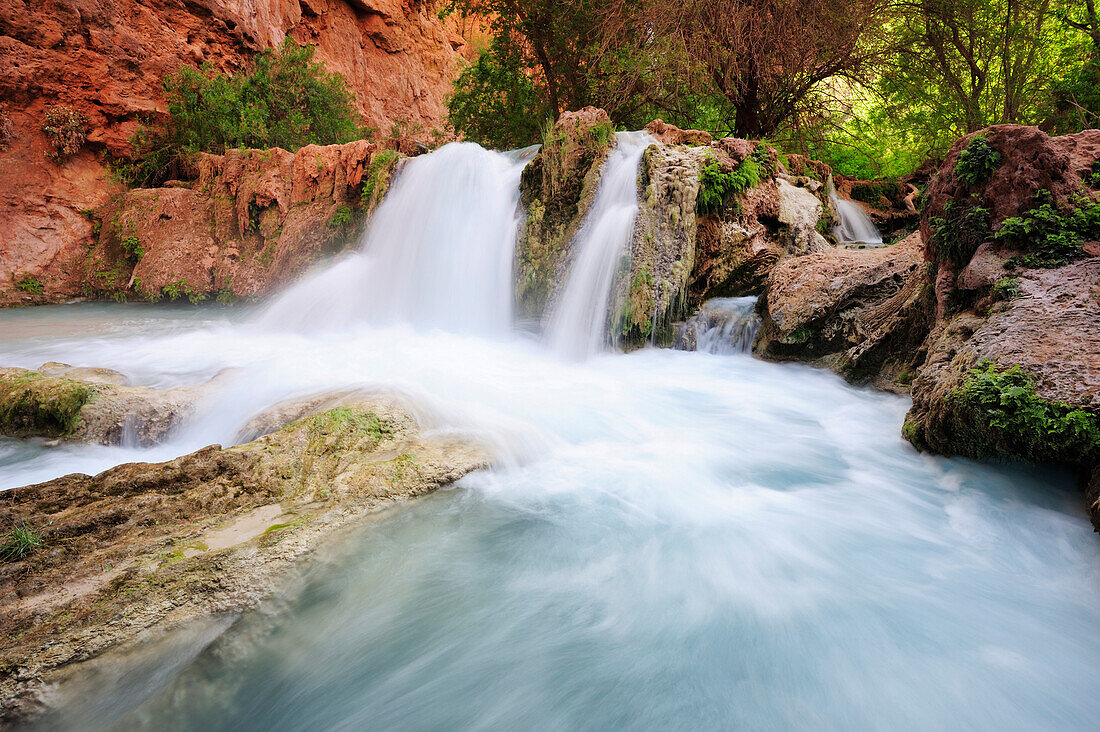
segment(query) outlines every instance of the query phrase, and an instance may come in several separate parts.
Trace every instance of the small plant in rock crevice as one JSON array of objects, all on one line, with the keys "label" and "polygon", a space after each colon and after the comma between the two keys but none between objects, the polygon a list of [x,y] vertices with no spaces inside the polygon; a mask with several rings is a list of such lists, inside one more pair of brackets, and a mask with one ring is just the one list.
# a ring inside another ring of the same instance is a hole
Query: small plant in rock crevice
[{"label": "small plant in rock crevice", "polygon": [[721,210],[728,200],[760,184],[762,177],[761,165],[754,156],[748,156],[737,167],[730,171],[724,171],[718,160],[712,158],[700,171],[700,180],[696,203],[697,212],[705,215],[714,214]]},{"label": "small plant in rock crevice", "polygon": [[351,222],[352,218],[352,209],[346,205],[340,205],[334,212],[328,222],[329,228],[339,228],[344,226]]},{"label": "small plant in rock crevice", "polygon": [[56,106],[45,109],[44,119],[41,129],[46,135],[54,149],[52,153],[47,153],[47,157],[59,163],[79,152],[87,138],[88,117],[83,113],[68,106]]},{"label": "small plant in rock crevice", "polygon": [[0,546],[0,562],[18,561],[34,553],[44,545],[45,541],[41,533],[26,523],[17,523],[9,530]]},{"label": "small plant in rock crevice", "polygon": [[39,296],[44,293],[44,286],[41,281],[28,275],[21,278],[17,283],[16,288],[33,295]]},{"label": "small plant in rock crevice", "polygon": [[[995,234],[995,240],[1013,247],[1024,250],[1026,254],[1008,261],[1010,265],[1034,268],[1048,268],[1061,266],[1084,256],[1083,242],[1100,239],[1100,204],[1082,196],[1073,201],[1074,206],[1067,211],[1062,210],[1047,201],[1023,216],[1006,219]],[[1037,200],[1043,200],[1047,197],[1041,191]]]},{"label": "small plant in rock crevice", "polygon": [[954,201],[949,201],[945,207],[942,216],[932,218],[931,223],[934,231],[930,241],[937,258],[949,260],[959,267],[965,266],[970,260],[979,246],[990,238],[992,223],[990,213],[986,208],[958,204]]},{"label": "small plant in rock crevice", "polygon": [[995,283],[991,289],[991,294],[994,300],[999,301],[1014,299],[1022,294],[1022,290],[1020,286],[1020,278],[1015,276],[1005,277]]},{"label": "small plant in rock crevice", "polygon": [[135,262],[140,261],[146,253],[139,240],[135,235],[129,235],[121,240],[121,245],[126,254],[127,258]]}]

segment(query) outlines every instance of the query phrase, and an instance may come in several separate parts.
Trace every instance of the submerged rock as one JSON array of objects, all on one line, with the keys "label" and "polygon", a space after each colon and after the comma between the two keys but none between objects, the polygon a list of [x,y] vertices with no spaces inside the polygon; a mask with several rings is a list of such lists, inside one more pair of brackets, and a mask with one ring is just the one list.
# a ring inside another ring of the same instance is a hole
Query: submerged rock
[{"label": "submerged rock", "polygon": [[210,614],[244,610],[292,582],[300,562],[336,531],[384,508],[429,493],[489,464],[489,451],[466,438],[426,433],[402,400],[377,394],[303,418],[254,441],[227,449],[214,445],[163,464],[122,464],[96,476],[73,475],[7,492],[0,514],[4,526],[23,526],[39,534],[42,544],[34,551],[0,564],[0,629],[8,640],[0,654],[0,719],[9,723],[42,710],[44,687],[68,667],[135,640],[152,628],[167,629]]}]

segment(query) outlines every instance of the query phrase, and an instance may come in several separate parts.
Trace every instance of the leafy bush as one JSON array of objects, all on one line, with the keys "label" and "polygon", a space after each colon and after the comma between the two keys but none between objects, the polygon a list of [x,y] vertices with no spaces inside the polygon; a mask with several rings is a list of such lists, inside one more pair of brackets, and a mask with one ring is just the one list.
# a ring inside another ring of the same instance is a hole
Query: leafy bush
[{"label": "leafy bush", "polygon": [[130,235],[122,239],[121,245],[126,254],[128,259],[136,262],[141,260],[145,253],[144,249],[141,245],[139,239],[134,235]]},{"label": "leafy bush", "polygon": [[20,290],[35,295],[42,295],[44,291],[44,287],[42,282],[27,275],[20,279],[16,286]]},{"label": "leafy bush", "polygon": [[493,148],[514,148],[530,144],[538,140],[540,120],[549,114],[544,102],[539,99],[532,78],[527,74],[518,55],[509,51],[503,43],[494,42],[492,46],[481,53],[475,61],[465,68],[453,85],[453,92],[446,100],[449,124],[468,139]]},{"label": "leafy bush", "polygon": [[1100,238],[1100,203],[1081,198],[1075,202],[1079,205],[1064,213],[1050,203],[1044,203],[1023,216],[1006,219],[994,236],[997,241],[1023,250],[1028,253],[1010,260],[1011,264],[1034,268],[1049,268],[1063,265],[1080,258],[1084,255],[1082,242]]},{"label": "leafy bush", "polygon": [[54,106],[46,109],[42,129],[54,148],[54,152],[46,154],[51,159],[60,162],[80,151],[87,137],[87,131],[88,119],[84,113],[67,106]]},{"label": "leafy bush", "polygon": [[351,208],[345,205],[341,205],[335,210],[328,223],[329,228],[339,228],[349,223],[352,219],[352,212]]},{"label": "leafy bush", "polygon": [[961,151],[955,168],[955,172],[959,179],[971,187],[985,182],[999,166],[1001,162],[1001,154],[989,144],[987,138],[983,135],[977,135],[970,141],[965,149]]},{"label": "leafy bush", "polygon": [[25,523],[19,523],[14,525],[5,537],[3,543],[0,543],[0,561],[15,561],[22,559],[36,551],[45,543],[42,535]]},{"label": "leafy bush", "polygon": [[972,417],[970,446],[975,454],[1009,454],[1035,461],[1064,461],[1076,463],[1100,456],[1100,426],[1095,415],[1063,403],[1046,401],[1037,395],[1033,380],[1017,365],[1003,370],[987,359],[970,371],[966,382],[951,395],[951,402]]},{"label": "leafy bush", "polygon": [[944,209],[942,217],[934,217],[930,222],[934,230],[930,241],[937,258],[943,260],[949,260],[958,266],[964,266],[969,262],[977,248],[991,236],[991,216],[987,209],[974,206],[960,205],[953,201],[949,201]]},{"label": "leafy bush", "polygon": [[288,37],[276,51],[264,50],[255,57],[250,71],[239,71],[227,77],[208,63],[198,69],[183,67],[165,77],[164,86],[170,120],[161,128],[142,127],[134,137],[135,161],[117,166],[124,180],[137,186],[161,183],[181,157],[199,151],[220,153],[229,148],[261,148],[280,147],[292,152],[305,145],[344,143],[362,136],[353,99],[341,74],[328,73],[321,63],[314,61],[314,46],[300,46]]},{"label": "leafy bush", "polygon": [[697,209],[699,213],[706,215],[715,213],[721,209],[729,199],[759,185],[761,178],[761,166],[754,154],[748,157],[730,172],[724,171],[717,160],[713,160],[702,168],[700,175],[700,185],[697,197]]},{"label": "leafy bush", "polygon": [[991,294],[994,299],[998,301],[1012,299],[1020,296],[1022,293],[1020,286],[1020,278],[1015,276],[1009,276],[1001,279],[994,284],[991,290]]}]

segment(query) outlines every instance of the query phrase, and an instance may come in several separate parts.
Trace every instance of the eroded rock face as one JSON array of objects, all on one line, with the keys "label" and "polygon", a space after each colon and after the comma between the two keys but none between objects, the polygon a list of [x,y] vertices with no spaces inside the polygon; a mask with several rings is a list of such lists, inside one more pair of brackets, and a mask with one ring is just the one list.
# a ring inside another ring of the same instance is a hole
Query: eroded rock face
[{"label": "eroded rock face", "polygon": [[833,249],[780,262],[769,274],[763,307],[764,325],[756,347],[762,357],[778,360],[803,360],[832,368],[854,380],[877,379],[880,385],[893,389],[898,376],[911,370],[920,358],[920,346],[931,325],[931,291],[919,233],[893,246],[866,250]]},{"label": "eroded rock face", "polygon": [[223,374],[202,385],[167,389],[127,385],[125,375],[106,369],[76,368],[51,361],[36,370],[0,367],[0,435],[20,437],[41,437],[116,446],[125,442],[146,446],[161,442],[194,412],[195,403],[229,374]]},{"label": "eroded rock face", "polygon": [[614,129],[606,112],[593,106],[574,112],[564,112],[555,123],[538,153],[524,169],[521,180],[521,201],[526,213],[526,220],[517,245],[515,282],[517,306],[522,317],[536,318],[543,314],[555,288],[563,279],[571,253],[569,247],[596,195],[603,164],[615,144]]},{"label": "eroded rock face", "polygon": [[640,200],[631,243],[631,262],[629,270],[617,283],[613,299],[617,313],[611,317],[622,343],[627,347],[640,345],[652,339],[665,345],[672,339],[672,322],[682,317],[691,274],[695,265],[697,221],[696,204],[699,188],[699,172],[708,155],[709,148],[666,144],[650,145],[643,156],[640,174],[641,189]]},{"label": "eroded rock face", "polygon": [[43,686],[69,667],[136,638],[146,629],[172,627],[200,617],[247,609],[290,582],[300,561],[337,530],[387,506],[429,493],[489,464],[490,454],[478,444],[456,437],[426,434],[401,400],[375,395],[298,420],[276,432],[235,448],[210,447],[166,463],[120,465],[97,476],[73,475],[6,493],[0,516],[4,526],[18,522],[39,532],[45,544],[25,558],[0,564],[0,630],[6,638],[0,661],[6,672],[0,680],[0,720],[11,723],[41,710]]},{"label": "eroded rock face", "polygon": [[[124,157],[131,153],[130,139],[143,117],[164,115],[166,108],[160,81],[180,65],[210,62],[224,72],[239,68],[260,49],[273,47],[286,37],[317,46],[317,57],[330,70],[344,75],[365,123],[388,135],[397,123],[405,135],[427,135],[444,124],[444,99],[469,49],[466,40],[482,33],[476,20],[440,19],[432,2],[381,0],[206,0],[194,3],[64,0],[0,0],[0,111],[11,119],[15,136],[0,148],[0,228],[6,235],[0,250],[0,305],[63,300],[81,294],[83,252],[94,240],[95,219],[80,212],[100,209],[123,191],[104,167],[103,153]],[[60,165],[45,157],[52,149],[40,129],[47,106],[68,105],[88,117],[88,138],[83,150]],[[34,280],[40,288],[17,285]]]},{"label": "eroded rock face", "polygon": [[[360,194],[374,158],[385,153],[376,145],[362,140],[343,145],[307,146],[292,154],[282,150],[230,150],[223,156],[200,156],[196,180],[181,187],[131,190],[120,197],[118,206],[102,209],[102,224],[97,243],[84,255],[82,291],[134,299],[188,298],[229,300],[264,296],[286,284],[320,257],[356,243],[369,214],[371,201],[364,202]],[[374,171],[376,186],[387,185],[392,166]]]}]

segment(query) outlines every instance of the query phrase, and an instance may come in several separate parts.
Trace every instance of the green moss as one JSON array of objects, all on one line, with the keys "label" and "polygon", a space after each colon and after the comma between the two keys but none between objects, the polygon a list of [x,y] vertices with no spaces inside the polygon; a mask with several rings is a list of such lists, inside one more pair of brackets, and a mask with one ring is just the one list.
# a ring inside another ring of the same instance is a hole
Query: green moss
[{"label": "green moss", "polygon": [[790,343],[799,344],[807,342],[810,337],[810,332],[804,327],[799,327],[790,334],[785,340]]},{"label": "green moss", "polygon": [[17,374],[0,376],[0,432],[8,435],[62,437],[72,434],[79,423],[81,409],[98,396],[97,392],[87,384],[69,379],[44,377],[34,372],[22,372]]},{"label": "green moss", "polygon": [[355,439],[369,438],[372,442],[377,443],[396,434],[393,426],[374,413],[350,408],[337,408],[306,418],[310,444],[316,446],[331,437],[338,441],[346,436]]},{"label": "green moss", "polygon": [[977,135],[969,142],[967,146],[960,154],[955,168],[955,172],[959,179],[970,188],[985,182],[1001,164],[1001,154],[989,144],[988,139],[983,135]]},{"label": "green moss", "polygon": [[970,370],[966,382],[949,397],[951,405],[962,415],[958,453],[975,456],[1000,456],[1017,457],[1038,462],[1052,462],[1083,463],[1100,458],[1100,424],[1095,415],[1064,403],[1048,401],[1038,396],[1033,378],[1018,365],[1006,369],[984,360],[978,367]]},{"label": "green moss", "polygon": [[907,386],[911,384],[913,379],[913,374],[908,371],[903,371],[896,377],[895,382],[900,385]]},{"label": "green moss", "polygon": [[388,189],[392,174],[400,157],[397,152],[390,150],[385,150],[373,156],[364,177],[361,193],[361,204],[370,208],[376,206],[384,197]]}]

